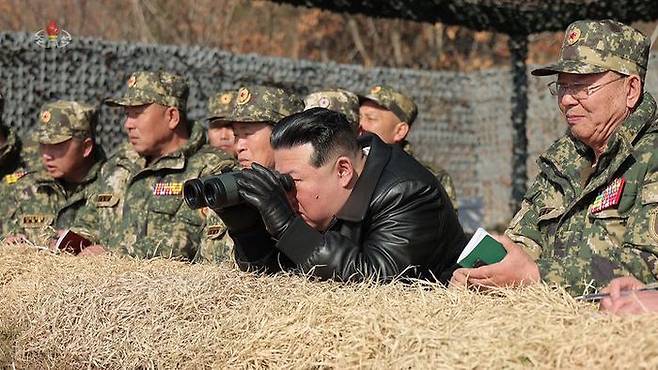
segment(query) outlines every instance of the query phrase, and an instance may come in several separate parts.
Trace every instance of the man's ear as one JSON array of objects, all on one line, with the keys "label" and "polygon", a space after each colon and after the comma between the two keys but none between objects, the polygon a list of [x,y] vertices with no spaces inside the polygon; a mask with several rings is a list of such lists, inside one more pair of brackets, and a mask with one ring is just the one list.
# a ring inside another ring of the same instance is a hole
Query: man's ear
[{"label": "man's ear", "polygon": [[341,156],[336,160],[335,169],[336,173],[340,186],[344,188],[348,188],[351,183],[355,173],[352,161],[349,157],[345,156]]},{"label": "man's ear", "polygon": [[167,122],[168,126],[171,131],[175,130],[180,122],[180,113],[178,109],[179,108],[171,107],[167,107],[165,111],[165,118]]},{"label": "man's ear", "polygon": [[395,128],[394,141],[395,143],[399,143],[405,139],[408,133],[410,128],[408,123],[407,123],[403,121],[398,123],[397,123]]},{"label": "man's ear", "polygon": [[628,108],[631,109],[635,108],[641,97],[642,93],[642,82],[639,77],[640,76],[634,75],[630,75],[628,78],[628,85],[627,104],[626,102]]},{"label": "man's ear", "polygon": [[94,147],[94,142],[90,137],[86,138],[82,141],[83,149],[83,157],[86,158],[90,157],[92,155]]}]

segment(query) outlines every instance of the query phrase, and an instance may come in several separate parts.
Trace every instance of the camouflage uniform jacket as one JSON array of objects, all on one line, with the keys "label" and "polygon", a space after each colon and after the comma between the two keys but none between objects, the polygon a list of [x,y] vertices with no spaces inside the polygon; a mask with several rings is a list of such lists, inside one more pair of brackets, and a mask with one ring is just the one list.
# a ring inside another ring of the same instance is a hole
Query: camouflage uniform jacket
[{"label": "camouflage uniform jacket", "polygon": [[[511,239],[520,244],[535,258],[543,280],[569,287],[574,294],[581,293],[590,283],[599,288],[615,277],[630,274],[645,282],[655,281],[658,271],[658,117],[654,98],[645,92],[641,104],[617,129],[608,142],[607,148],[601,156],[596,167],[592,167],[593,151],[568,135],[555,142],[538,160],[539,174],[526,194],[520,210],[512,220],[506,233]],[[596,198],[616,179],[626,179],[619,202],[603,210],[592,208]]]},{"label": "camouflage uniform jacket", "polygon": [[439,182],[445,190],[455,210],[458,210],[458,203],[457,198],[456,191],[453,180],[447,171],[439,167],[429,165],[415,156],[412,149],[411,145],[407,140],[402,143],[403,150],[408,154],[412,156],[431,172],[433,173]]},{"label": "camouflage uniform jacket", "polygon": [[43,170],[29,172],[8,187],[13,190],[12,195],[15,200],[16,207],[10,215],[11,220],[8,232],[24,234],[35,243],[43,243],[45,239],[54,236],[54,229],[67,229],[73,225],[80,209],[86,204],[89,194],[90,187],[97,178],[100,169],[105,160],[105,155],[101,147],[97,146],[94,155],[94,163],[85,177],[79,184],[67,185],[51,177]]},{"label": "camouflage uniform jacket", "polygon": [[[30,169],[40,168],[39,163],[39,157],[38,150],[36,145],[24,145],[16,133],[10,129],[5,129],[5,135],[6,141],[0,148],[0,178],[3,178],[18,171],[22,173],[26,172]],[[8,181],[13,183],[13,180]]]},{"label": "camouflage uniform jacket", "polygon": [[74,230],[115,252],[143,258],[156,256],[181,257],[191,260],[198,260],[203,258],[200,246],[202,235],[206,235],[205,212],[190,209],[184,202],[182,194],[182,183],[189,179],[218,173],[236,166],[236,161],[225,153],[204,145],[205,137],[202,125],[195,123],[190,137],[186,144],[177,151],[162,157],[147,166],[146,159],[133,150],[129,143],[125,143],[103,166],[98,180],[94,185],[94,193],[81,215]]},{"label": "camouflage uniform jacket", "polygon": [[4,200],[0,204],[0,214],[3,218],[0,222],[0,235],[3,235],[12,228],[12,221],[10,217],[17,207],[13,194],[15,190],[14,184],[23,176],[32,171],[36,171],[41,168],[37,145],[32,144],[28,145],[24,145],[14,131],[10,129],[6,129],[5,134],[6,141],[4,145],[0,146],[0,185],[0,198]]}]

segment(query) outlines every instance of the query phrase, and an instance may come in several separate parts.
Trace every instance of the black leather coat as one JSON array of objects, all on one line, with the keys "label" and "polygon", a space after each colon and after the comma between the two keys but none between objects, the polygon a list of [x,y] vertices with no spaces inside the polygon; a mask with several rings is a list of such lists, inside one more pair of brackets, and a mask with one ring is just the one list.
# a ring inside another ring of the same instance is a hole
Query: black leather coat
[{"label": "black leather coat", "polygon": [[449,279],[457,257],[468,241],[445,191],[430,172],[398,146],[385,144],[377,136],[371,136],[369,153],[363,170],[347,202],[335,217],[327,231],[320,232],[310,227],[299,217],[289,226],[278,242],[272,239],[263,228],[245,233],[231,234],[234,240],[236,260],[243,269],[264,269],[269,272],[293,269],[325,279],[351,281],[372,278],[379,281],[387,281],[397,277],[445,281]]}]

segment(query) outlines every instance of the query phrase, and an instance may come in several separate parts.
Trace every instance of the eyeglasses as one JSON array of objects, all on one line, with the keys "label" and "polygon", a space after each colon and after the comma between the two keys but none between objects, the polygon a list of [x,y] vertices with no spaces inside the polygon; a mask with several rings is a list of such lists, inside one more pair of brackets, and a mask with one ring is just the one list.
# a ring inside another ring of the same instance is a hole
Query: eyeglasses
[{"label": "eyeglasses", "polygon": [[575,100],[585,100],[597,91],[607,85],[625,78],[628,76],[622,76],[615,79],[597,85],[579,84],[561,84],[556,81],[551,82],[547,85],[552,96],[561,96],[568,95],[572,96]]}]

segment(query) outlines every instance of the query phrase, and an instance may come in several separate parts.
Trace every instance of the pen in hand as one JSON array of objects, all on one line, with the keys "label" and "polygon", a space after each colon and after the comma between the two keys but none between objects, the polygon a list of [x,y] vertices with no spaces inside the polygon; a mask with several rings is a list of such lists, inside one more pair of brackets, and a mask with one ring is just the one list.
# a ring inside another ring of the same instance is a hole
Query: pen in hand
[{"label": "pen in hand", "polygon": [[[605,298],[611,295],[608,293],[596,293],[592,294],[582,295],[574,298],[575,300],[583,302],[598,302],[604,298]],[[639,289],[625,290],[621,292],[621,295],[624,296],[629,294],[633,292],[646,291],[654,291],[658,290],[658,283],[651,283],[653,284],[648,284],[644,287]]]}]

